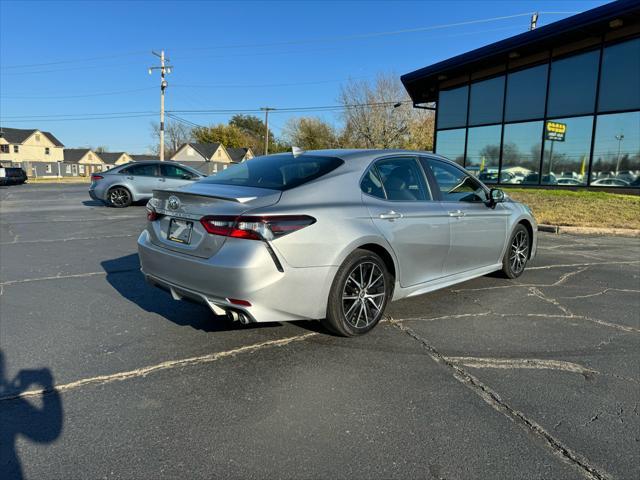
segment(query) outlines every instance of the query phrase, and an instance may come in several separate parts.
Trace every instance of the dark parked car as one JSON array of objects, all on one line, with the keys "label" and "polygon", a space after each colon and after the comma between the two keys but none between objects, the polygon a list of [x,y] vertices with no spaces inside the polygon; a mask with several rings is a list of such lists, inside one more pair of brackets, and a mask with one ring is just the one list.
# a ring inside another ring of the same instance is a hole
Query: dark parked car
[{"label": "dark parked car", "polygon": [[[539,177],[540,177],[538,173],[532,173],[525,176],[521,184],[539,184]],[[554,184],[554,185],[558,183],[556,177],[552,174],[542,175],[542,184],[545,185]]]},{"label": "dark parked car", "polygon": [[22,168],[16,167],[0,167],[0,185],[13,185],[22,184],[26,182],[28,178],[26,172]]}]

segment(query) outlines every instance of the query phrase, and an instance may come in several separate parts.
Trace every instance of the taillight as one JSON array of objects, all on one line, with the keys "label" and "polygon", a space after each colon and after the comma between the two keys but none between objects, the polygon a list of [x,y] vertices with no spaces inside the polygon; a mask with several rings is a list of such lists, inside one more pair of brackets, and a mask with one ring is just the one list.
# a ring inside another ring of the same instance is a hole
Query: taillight
[{"label": "taillight", "polygon": [[155,210],[147,210],[147,218],[149,221],[153,221],[157,220],[160,216]]},{"label": "taillight", "polygon": [[230,216],[206,216],[201,219],[201,223],[208,233],[217,235],[254,240],[272,240],[301,229],[316,222],[315,218],[304,215],[284,215],[282,216],[242,216],[238,217]]},{"label": "taillight", "polygon": [[91,177],[91,181],[96,181],[100,180],[104,178],[102,175],[94,174],[92,174]]}]

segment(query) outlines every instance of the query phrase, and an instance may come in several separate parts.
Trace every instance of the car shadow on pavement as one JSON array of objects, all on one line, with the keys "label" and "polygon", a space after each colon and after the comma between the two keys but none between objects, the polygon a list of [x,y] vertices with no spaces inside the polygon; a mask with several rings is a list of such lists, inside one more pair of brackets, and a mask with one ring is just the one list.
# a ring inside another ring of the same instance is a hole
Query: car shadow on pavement
[{"label": "car shadow on pavement", "polygon": [[108,206],[103,202],[98,200],[86,200],[81,203],[85,206],[95,207],[99,206],[104,207]]},{"label": "car shadow on pavement", "polygon": [[[50,443],[59,437],[63,427],[63,413],[62,400],[59,392],[55,390],[53,375],[48,368],[20,370],[11,381],[6,377],[4,353],[0,349],[0,471],[3,479],[10,480],[23,479],[22,466],[16,450],[16,441],[20,435],[35,443]],[[42,393],[34,393],[33,397],[37,398],[35,404],[24,396],[25,392],[38,390]]]},{"label": "car shadow on pavement", "polygon": [[281,326],[281,323],[265,323],[244,325],[230,320],[225,316],[216,316],[207,306],[187,300],[179,301],[174,300],[169,293],[146,283],[139,267],[139,261],[137,253],[101,262],[102,267],[106,273],[107,282],[123,297],[135,304],[147,312],[157,314],[178,325],[189,327],[207,332],[213,332],[259,328],[264,328]]}]

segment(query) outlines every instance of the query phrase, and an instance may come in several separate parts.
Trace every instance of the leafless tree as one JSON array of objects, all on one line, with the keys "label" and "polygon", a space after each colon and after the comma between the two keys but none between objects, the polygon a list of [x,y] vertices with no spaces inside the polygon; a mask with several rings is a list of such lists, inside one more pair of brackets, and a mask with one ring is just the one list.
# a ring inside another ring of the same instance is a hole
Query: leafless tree
[{"label": "leafless tree", "polygon": [[373,83],[363,80],[356,81],[352,80],[341,88],[339,100],[345,108],[343,116],[344,123],[343,142],[346,146],[368,148],[401,148],[406,145],[410,122],[413,114],[411,106],[406,92],[396,76],[391,74],[380,74]]},{"label": "leafless tree", "polygon": [[[169,158],[174,155],[177,150],[185,143],[192,141],[193,137],[191,128],[176,121],[174,122],[165,122],[165,158]],[[159,154],[159,149],[160,127],[158,122],[151,123],[152,135],[156,142],[151,148],[155,154]]]}]

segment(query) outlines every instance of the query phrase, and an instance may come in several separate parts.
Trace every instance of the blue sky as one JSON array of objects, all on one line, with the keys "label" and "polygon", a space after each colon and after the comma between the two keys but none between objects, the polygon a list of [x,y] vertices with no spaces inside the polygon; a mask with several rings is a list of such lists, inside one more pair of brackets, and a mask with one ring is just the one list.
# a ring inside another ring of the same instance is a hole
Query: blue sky
[{"label": "blue sky", "polygon": [[[112,151],[146,152],[152,143],[149,126],[159,108],[159,74],[148,75],[147,68],[158,62],[150,51],[164,49],[175,69],[168,77],[167,110],[212,109],[245,110],[263,106],[286,107],[335,105],[340,85],[350,78],[373,79],[378,72],[404,73],[527,30],[530,17],[522,16],[428,30],[425,28],[514,15],[535,11],[560,13],[541,13],[540,26],[608,2],[600,1],[347,1],[248,2],[138,1],[49,1],[37,2],[0,0],[0,122],[4,127],[33,128],[51,131],[68,147],[105,145]],[[225,122],[229,114],[206,115],[180,114],[198,125]],[[277,135],[290,114],[272,112],[271,125]],[[112,114],[98,120],[74,120],[92,114]],[[320,117],[333,122],[340,121],[336,113],[318,113]],[[410,29],[424,30],[394,34],[364,35]],[[142,112],[137,117],[115,118],[133,114],[121,112]]]}]

